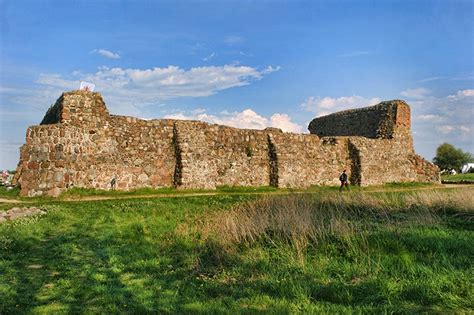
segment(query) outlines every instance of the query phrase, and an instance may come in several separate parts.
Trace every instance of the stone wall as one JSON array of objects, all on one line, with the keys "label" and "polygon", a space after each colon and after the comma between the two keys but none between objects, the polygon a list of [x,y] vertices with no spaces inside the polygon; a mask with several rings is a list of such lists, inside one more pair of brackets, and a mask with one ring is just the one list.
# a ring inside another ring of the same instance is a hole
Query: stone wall
[{"label": "stone wall", "polygon": [[109,113],[100,94],[86,91],[73,91],[71,92],[63,93],[53,106],[49,108],[40,125],[60,123],[79,126],[82,128],[88,127],[95,128],[103,127],[107,122],[109,117]]},{"label": "stone wall", "polygon": [[410,108],[405,102],[398,100],[386,101],[374,106],[351,110],[346,110],[329,115],[313,119],[310,123],[308,128],[311,134],[315,134],[321,137],[328,136],[360,136],[369,138],[390,139],[394,136],[399,129],[410,129]]},{"label": "stone wall", "polygon": [[[174,150],[172,143],[174,120],[154,120],[148,121],[129,117],[109,115],[100,94],[83,91],[77,91],[63,94],[45,116],[41,125],[28,128],[26,138],[26,144],[22,146],[20,160],[15,179],[21,186],[21,195],[35,196],[45,194],[55,196],[65,189],[73,186],[106,189],[111,187],[112,178],[116,178],[117,189],[125,190],[141,187],[173,187],[173,175],[175,167]],[[53,123],[58,118],[59,122]]]},{"label": "stone wall", "polygon": [[307,187],[313,185],[338,185],[338,178],[342,170],[350,165],[350,160],[347,147],[348,143],[347,139],[325,138],[322,139],[315,135],[284,133],[281,132],[269,134],[270,141],[274,144],[276,153],[278,168],[278,187]]},{"label": "stone wall", "polygon": [[181,158],[181,176],[176,183],[180,188],[214,188],[221,185],[238,186],[258,186],[269,185],[269,165],[267,135],[265,131],[240,129],[217,125],[211,125],[203,122],[193,121],[176,121],[175,125],[177,138],[175,142],[179,147]]},{"label": "stone wall", "polygon": [[[388,182],[422,181],[439,182],[438,168],[414,154],[409,126],[410,120],[408,105],[400,101],[386,102],[371,108],[334,114],[325,121],[325,117],[314,119],[309,128],[313,134],[300,134],[286,133],[274,128],[259,130],[240,129],[194,121],[166,120],[144,120],[131,117],[110,115],[99,93],[84,91],[74,91],[63,94],[47,113],[41,125],[27,128],[26,144],[22,146],[20,160],[14,180],[21,186],[21,196],[51,195],[56,196],[69,187],[111,189],[111,179],[116,178],[116,189],[125,190],[146,187],[206,188],[211,189],[221,185],[247,186],[306,187],[313,185],[336,185],[341,169],[347,169],[352,183],[363,185],[380,184]],[[355,123],[346,129],[333,118],[341,116]],[[317,136],[345,130],[352,136]],[[372,126],[364,126],[355,119],[369,119]],[[336,122],[335,127],[330,127],[330,121]]]},{"label": "stone wall", "polygon": [[439,182],[439,177],[437,167],[415,154],[411,147],[405,141],[405,137],[396,137],[392,139],[372,139],[361,137],[349,137],[349,146],[352,157],[351,162],[351,182],[366,186],[397,182]]}]

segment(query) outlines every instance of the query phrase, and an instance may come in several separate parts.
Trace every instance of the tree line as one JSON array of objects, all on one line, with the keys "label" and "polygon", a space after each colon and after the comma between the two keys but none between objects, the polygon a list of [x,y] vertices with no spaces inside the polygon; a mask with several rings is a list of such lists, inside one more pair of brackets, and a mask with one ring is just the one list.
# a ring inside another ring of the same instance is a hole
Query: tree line
[{"label": "tree line", "polygon": [[452,145],[448,143],[443,143],[438,147],[436,151],[436,155],[433,160],[433,163],[437,165],[441,170],[448,170],[453,169],[457,171],[461,169],[462,165],[469,162],[474,162],[474,158],[472,154],[468,152],[464,152],[462,149],[456,148]]}]

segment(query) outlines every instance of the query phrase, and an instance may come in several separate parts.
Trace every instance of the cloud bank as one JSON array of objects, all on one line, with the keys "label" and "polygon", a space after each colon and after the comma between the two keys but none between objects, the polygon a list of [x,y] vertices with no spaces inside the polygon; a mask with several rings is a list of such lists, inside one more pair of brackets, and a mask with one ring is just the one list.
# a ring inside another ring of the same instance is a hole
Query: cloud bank
[{"label": "cloud bank", "polygon": [[226,89],[248,85],[253,81],[262,79],[265,75],[279,70],[279,66],[275,68],[270,66],[262,70],[247,66],[223,65],[225,66],[214,66],[196,67],[186,70],[176,66],[158,67],[147,69],[132,69],[101,67],[94,73],[73,72],[72,78],[66,78],[58,74],[42,74],[36,83],[66,89],[77,88],[81,80],[94,83],[99,91],[105,93],[110,92],[129,95],[131,97],[140,97],[140,100],[167,99],[181,97],[199,97],[211,95]]},{"label": "cloud bank", "polygon": [[267,127],[272,127],[279,128],[286,132],[303,133],[303,127],[291,121],[290,115],[280,113],[276,113],[269,117],[268,118],[258,114],[253,109],[246,109],[240,112],[221,112],[219,115],[209,114],[200,110],[187,114],[183,112],[178,112],[171,114],[165,115],[164,118],[188,120],[198,120],[217,124],[230,126],[238,128],[251,129],[263,129]]},{"label": "cloud bank", "polygon": [[371,98],[367,98],[356,95],[351,96],[344,96],[336,98],[328,97],[317,97],[311,96],[306,99],[301,105],[304,110],[315,113],[317,117],[323,116],[331,113],[347,109],[351,109],[359,107],[364,107],[374,105],[381,102],[381,99],[377,97]]},{"label": "cloud bank", "polygon": [[413,89],[408,89],[401,92],[400,94],[406,97],[411,98],[420,99],[424,98],[430,94],[432,92],[428,89],[424,88],[417,88]]},{"label": "cloud bank", "polygon": [[[96,90],[100,92],[106,97],[108,106],[117,114],[140,116],[140,107],[154,104],[158,104],[162,101],[182,97],[203,97],[215,94],[222,90],[249,85],[276,71],[280,70],[279,66],[274,67],[270,66],[260,70],[255,67],[231,65],[197,67],[186,69],[171,65],[166,67],[156,67],[145,69],[100,67],[95,73],[87,73],[76,71],[67,76],[56,74],[41,74],[36,82],[40,85],[40,89],[26,92],[18,101],[29,102],[34,100],[34,104],[48,104],[64,91],[78,89],[81,80],[96,84]],[[51,95],[55,95],[50,99],[45,99]]]}]

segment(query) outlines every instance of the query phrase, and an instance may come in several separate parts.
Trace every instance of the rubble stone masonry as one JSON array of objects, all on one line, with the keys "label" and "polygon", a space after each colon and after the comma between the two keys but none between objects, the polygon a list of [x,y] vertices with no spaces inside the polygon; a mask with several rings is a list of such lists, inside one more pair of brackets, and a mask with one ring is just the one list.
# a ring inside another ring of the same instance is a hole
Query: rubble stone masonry
[{"label": "rubble stone masonry", "polygon": [[21,185],[21,196],[58,195],[69,187],[110,189],[112,179],[116,177],[116,190],[127,190],[144,187],[174,187],[186,189],[201,188],[212,189],[219,185],[246,186],[306,187],[313,185],[337,185],[340,172],[345,168],[349,171],[351,183],[361,185],[371,185],[392,182],[439,182],[438,168],[414,153],[410,129],[410,110],[408,105],[402,101],[384,102],[372,107],[342,112],[315,119],[309,125],[310,134],[285,133],[275,128],[256,130],[241,129],[195,121],[169,120],[144,120],[131,117],[110,115],[100,94],[87,91],[71,91],[63,94],[47,112],[40,125],[29,127],[26,136],[26,143],[20,148],[20,159],[14,181]]}]

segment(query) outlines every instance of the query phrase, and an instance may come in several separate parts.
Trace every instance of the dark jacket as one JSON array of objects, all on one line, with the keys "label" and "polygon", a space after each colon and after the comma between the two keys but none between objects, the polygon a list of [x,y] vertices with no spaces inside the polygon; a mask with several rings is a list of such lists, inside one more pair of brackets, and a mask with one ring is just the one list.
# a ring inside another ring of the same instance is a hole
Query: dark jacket
[{"label": "dark jacket", "polygon": [[342,173],[339,178],[340,181],[343,182],[347,182],[347,175],[346,173]]}]

